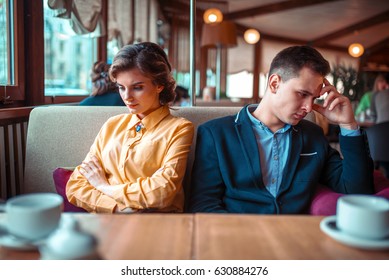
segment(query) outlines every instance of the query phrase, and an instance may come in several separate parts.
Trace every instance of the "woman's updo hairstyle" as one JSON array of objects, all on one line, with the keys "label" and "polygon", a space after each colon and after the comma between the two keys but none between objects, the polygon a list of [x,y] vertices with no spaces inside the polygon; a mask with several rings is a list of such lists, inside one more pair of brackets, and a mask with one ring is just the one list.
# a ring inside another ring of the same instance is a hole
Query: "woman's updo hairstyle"
[{"label": "woman's updo hairstyle", "polygon": [[110,65],[106,63],[103,61],[97,61],[99,62],[95,62],[92,68],[90,76],[91,76],[92,85],[92,89],[91,96],[101,95],[110,92],[117,92],[117,88],[116,84],[111,81],[108,75],[108,70],[109,72]]},{"label": "woman's updo hairstyle", "polygon": [[171,102],[175,99],[175,91],[176,83],[171,73],[171,66],[164,50],[157,44],[150,42],[143,42],[124,46],[115,56],[109,71],[110,78],[116,82],[116,78],[118,73],[136,68],[145,76],[151,79],[154,85],[159,85],[164,87],[159,96],[159,101],[162,106]]}]

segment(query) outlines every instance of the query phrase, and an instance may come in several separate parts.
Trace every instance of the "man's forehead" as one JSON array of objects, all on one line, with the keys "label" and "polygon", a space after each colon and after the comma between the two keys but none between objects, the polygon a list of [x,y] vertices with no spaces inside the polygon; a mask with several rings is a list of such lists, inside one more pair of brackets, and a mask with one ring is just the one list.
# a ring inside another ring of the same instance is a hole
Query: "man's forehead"
[{"label": "man's forehead", "polygon": [[324,85],[324,79],[323,82],[318,85],[316,91],[315,95],[316,99],[318,97],[320,97],[320,93]]}]

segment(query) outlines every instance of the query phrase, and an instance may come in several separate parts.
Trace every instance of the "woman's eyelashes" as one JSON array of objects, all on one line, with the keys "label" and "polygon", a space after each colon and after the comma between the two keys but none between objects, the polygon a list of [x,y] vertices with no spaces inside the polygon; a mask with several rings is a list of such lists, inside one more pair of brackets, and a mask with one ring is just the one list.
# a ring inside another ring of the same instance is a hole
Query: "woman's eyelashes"
[{"label": "woman's eyelashes", "polygon": [[[145,88],[144,87],[143,85],[134,85],[136,86],[132,86],[131,89],[134,91],[141,91]],[[117,85],[117,87],[119,90],[120,91],[124,91],[125,89],[125,87],[121,85]]]},{"label": "woman's eyelashes", "polygon": [[124,87],[119,84],[116,84],[116,88],[117,87],[119,91],[123,91],[124,89]]},{"label": "woman's eyelashes", "polygon": [[139,91],[143,90],[143,86],[139,85],[137,85],[133,87],[134,92],[135,91]]}]

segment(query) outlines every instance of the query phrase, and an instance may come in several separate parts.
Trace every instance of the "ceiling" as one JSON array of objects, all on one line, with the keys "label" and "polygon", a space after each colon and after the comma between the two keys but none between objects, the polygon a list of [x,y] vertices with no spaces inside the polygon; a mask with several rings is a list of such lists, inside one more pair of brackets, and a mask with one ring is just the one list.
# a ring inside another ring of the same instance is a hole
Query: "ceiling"
[{"label": "ceiling", "polygon": [[[293,44],[309,44],[313,46],[343,51],[347,51],[349,45],[356,42],[361,43],[365,48],[365,53],[362,60],[363,67],[369,65],[368,70],[378,70],[389,71],[389,0],[383,0],[254,0],[196,0],[196,19],[202,21],[202,15],[207,8],[214,7],[219,8],[223,13],[225,20],[234,21],[241,34],[248,28],[256,28],[261,34],[261,38],[281,41]],[[189,11],[189,0],[159,0],[163,13],[168,20],[182,15],[185,11]]]}]

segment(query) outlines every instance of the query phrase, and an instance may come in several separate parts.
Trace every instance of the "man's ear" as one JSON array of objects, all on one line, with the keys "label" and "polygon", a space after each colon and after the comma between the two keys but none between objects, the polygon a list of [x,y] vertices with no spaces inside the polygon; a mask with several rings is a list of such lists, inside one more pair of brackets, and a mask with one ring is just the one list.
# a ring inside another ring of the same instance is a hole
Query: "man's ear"
[{"label": "man's ear", "polygon": [[272,74],[269,78],[269,88],[272,93],[276,93],[281,82],[281,77],[277,74]]}]

